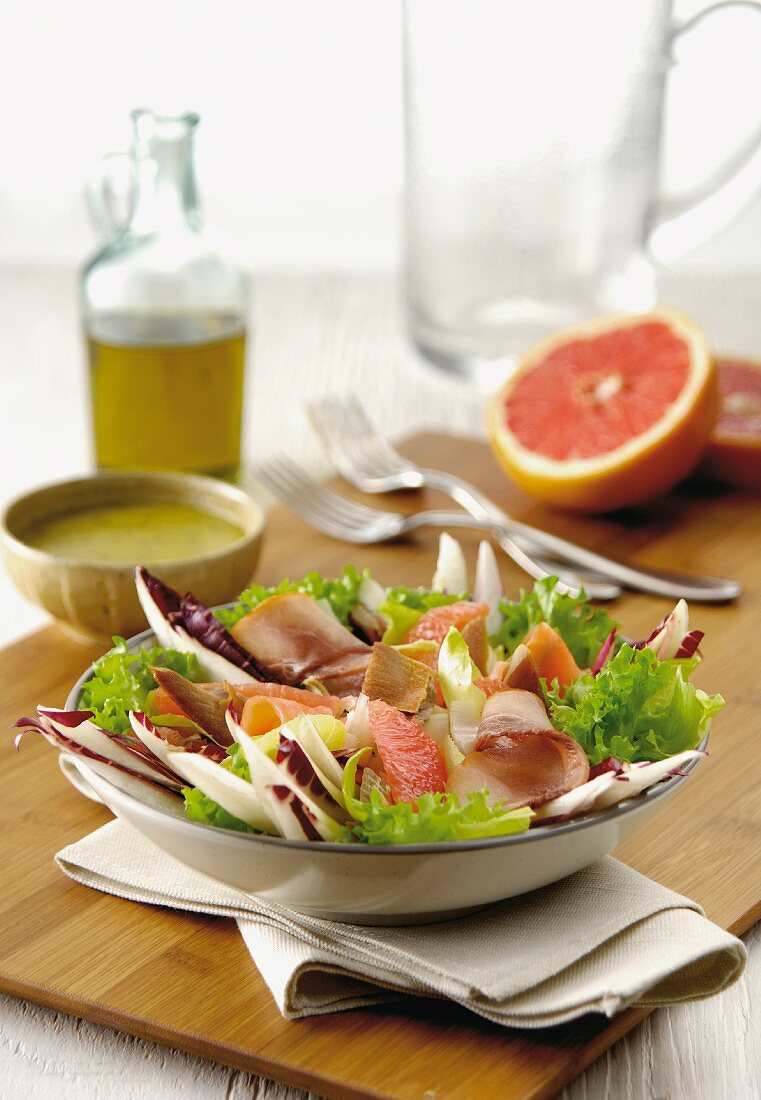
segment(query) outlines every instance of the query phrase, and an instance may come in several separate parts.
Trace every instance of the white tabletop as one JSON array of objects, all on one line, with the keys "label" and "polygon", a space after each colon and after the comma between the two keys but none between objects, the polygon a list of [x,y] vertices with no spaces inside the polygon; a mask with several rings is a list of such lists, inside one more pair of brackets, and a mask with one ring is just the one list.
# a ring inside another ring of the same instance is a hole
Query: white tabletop
[{"label": "white tabletop", "polygon": [[[370,407],[381,427],[396,436],[420,427],[441,427],[473,434],[481,433],[480,394],[423,364],[404,342],[395,281],[385,274],[264,274],[255,282],[254,337],[247,397],[247,457],[254,461],[277,447],[318,468],[323,464],[298,402],[323,390],[356,391]],[[75,279],[71,271],[0,269],[0,318],[2,461],[0,465],[0,504],[26,487],[86,469],[89,462],[84,367],[76,306]],[[293,1100],[306,1094],[9,998],[0,998],[0,1100],[146,1100],[213,1100],[257,1096],[272,1100]],[[579,1077],[563,1094],[565,1100],[665,1098],[680,1100],[760,1097],[761,1066],[758,1015],[761,1004],[761,925],[745,937],[752,953],[745,977],[725,994],[704,1003],[659,1010]],[[690,276],[665,283],[660,297],[695,313],[718,348],[761,356],[761,312],[757,307],[761,276]],[[0,576],[0,645],[7,643],[47,621],[45,616],[22,600],[4,576]]]}]

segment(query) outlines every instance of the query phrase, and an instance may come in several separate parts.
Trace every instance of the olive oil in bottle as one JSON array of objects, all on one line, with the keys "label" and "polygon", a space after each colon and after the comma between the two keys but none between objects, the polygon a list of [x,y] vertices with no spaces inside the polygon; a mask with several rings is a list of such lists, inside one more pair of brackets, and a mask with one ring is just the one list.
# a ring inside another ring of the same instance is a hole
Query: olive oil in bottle
[{"label": "olive oil in bottle", "polygon": [[176,315],[115,313],[99,317],[87,337],[94,440],[97,465],[102,468],[171,469],[231,476],[239,466],[245,353],[245,331],[242,320],[232,315]]},{"label": "olive oil in bottle", "polygon": [[133,146],[126,159],[130,169],[126,220],[119,220],[113,200],[119,189],[111,174],[116,158],[107,157],[89,190],[91,212],[105,242],[82,270],[80,287],[83,324],[87,345],[95,458],[100,468],[167,469],[233,477],[240,465],[248,280],[238,264],[220,252],[218,237],[204,228],[199,208],[193,161],[193,144],[197,115],[165,116],[149,110],[133,111]]}]

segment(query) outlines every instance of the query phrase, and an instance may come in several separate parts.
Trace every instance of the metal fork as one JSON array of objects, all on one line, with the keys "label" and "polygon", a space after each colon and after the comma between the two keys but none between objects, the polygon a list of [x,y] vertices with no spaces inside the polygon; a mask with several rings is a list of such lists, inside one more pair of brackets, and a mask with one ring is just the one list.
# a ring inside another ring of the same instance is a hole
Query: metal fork
[{"label": "metal fork", "polygon": [[372,424],[358,400],[351,395],[343,402],[336,397],[322,399],[307,406],[308,416],[327,452],[344,478],[363,491],[376,493],[419,488],[425,486],[442,490],[476,519],[489,524],[488,530],[511,559],[535,580],[556,574],[560,579],[560,589],[576,595],[582,586],[589,597],[601,600],[613,600],[621,594],[621,587],[606,577],[590,571],[579,572],[561,559],[548,560],[531,540],[520,536],[516,539],[504,529],[495,530],[495,521],[503,528],[509,517],[471,485],[461,479],[437,470],[419,468],[403,457]]},{"label": "metal fork", "polygon": [[738,598],[743,588],[737,581],[701,575],[692,576],[668,571],[642,568],[614,560],[559,537],[514,520],[474,487],[460,478],[441,471],[418,467],[398,452],[371,422],[360,402],[352,395],[343,400],[332,396],[308,405],[310,419],[322,442],[344,478],[365,492],[376,493],[427,486],[445,492],[476,518],[493,523],[525,557],[529,555],[543,567],[548,565],[543,555],[554,557],[564,564],[590,570],[598,576],[583,580],[590,595],[594,583],[604,578],[631,588],[670,598],[686,598],[701,602],[722,602]]},{"label": "metal fork", "polygon": [[[254,470],[254,475],[276,495],[312,526],[338,539],[359,544],[379,543],[395,539],[421,527],[464,528],[484,530],[501,541],[506,537],[492,519],[479,519],[463,511],[429,510],[407,516],[367,507],[337,494],[318,481],[290,459],[280,456],[263,463]],[[603,583],[598,586],[593,584],[585,586],[588,594],[599,599],[611,599],[620,593],[618,586]],[[578,582],[571,584],[561,581],[563,590],[578,593]],[[520,557],[522,552],[515,547],[515,553]],[[539,569],[534,561],[531,568]]]}]

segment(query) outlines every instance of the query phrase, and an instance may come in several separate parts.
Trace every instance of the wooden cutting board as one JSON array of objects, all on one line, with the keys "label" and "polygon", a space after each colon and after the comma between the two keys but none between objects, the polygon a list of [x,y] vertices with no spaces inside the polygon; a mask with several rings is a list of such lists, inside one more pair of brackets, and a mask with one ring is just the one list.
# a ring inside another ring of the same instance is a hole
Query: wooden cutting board
[{"label": "wooden cutting board", "polygon": [[[199,1055],[335,1097],[387,1097],[402,1100],[523,1100],[552,1095],[647,1014],[643,1009],[625,1012],[612,1022],[593,1017],[551,1030],[519,1032],[494,1026],[446,1003],[411,999],[392,1006],[292,1022],[282,1020],[231,922],[135,904],[75,885],[54,869],[53,853],[109,820],[109,812],[79,796],[59,774],[56,751],[29,736],[16,755],[10,734],[0,738],[0,990]],[[518,517],[617,555],[635,556],[641,563],[738,577],[747,591],[735,606],[693,609],[693,623],[706,631],[700,683],[727,696],[728,706],[715,723],[710,756],[657,817],[619,848],[617,855],[641,872],[699,901],[711,919],[739,935],[761,915],[761,771],[760,732],[761,510],[753,496],[697,489],[683,491],[647,509],[603,520],[572,519],[545,511],[508,487],[483,443],[434,435],[415,437],[405,449],[419,462],[456,471],[484,489]],[[258,578],[267,583],[315,569],[331,574],[348,561],[367,566],[385,583],[428,583],[435,563],[437,533],[424,531],[414,542],[369,548],[348,547],[314,533],[288,512],[272,511]],[[51,625],[0,653],[1,728],[39,704],[62,705],[72,681],[99,653],[76,644]],[[643,636],[667,609],[665,602],[627,593],[613,611],[631,635]],[[413,508],[442,504],[437,495],[422,493],[388,506]],[[502,568],[508,592],[528,582],[506,558]],[[462,538],[472,564],[478,536]]]}]

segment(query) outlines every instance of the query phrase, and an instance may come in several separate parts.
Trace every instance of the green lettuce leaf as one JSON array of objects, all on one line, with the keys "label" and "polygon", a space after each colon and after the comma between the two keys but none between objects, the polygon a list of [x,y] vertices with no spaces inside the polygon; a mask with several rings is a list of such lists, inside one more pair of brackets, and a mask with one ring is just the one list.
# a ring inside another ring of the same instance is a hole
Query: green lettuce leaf
[{"label": "green lettuce leaf", "polygon": [[344,771],[343,790],[347,810],[354,822],[346,826],[346,840],[374,845],[387,844],[418,844],[471,839],[520,833],[528,829],[533,813],[528,807],[506,811],[501,803],[489,806],[487,791],[471,792],[463,803],[453,794],[427,793],[412,803],[389,804],[379,790],[371,790],[369,802],[362,802],[355,797],[356,771],[360,758],[369,750],[360,750],[349,759]]},{"label": "green lettuce leaf", "polygon": [[382,639],[385,644],[398,645],[404,642],[408,632],[426,611],[438,607],[448,605],[467,598],[467,594],[451,594],[426,589],[422,587],[416,588],[398,586],[387,590],[385,602],[379,607],[379,613],[386,618],[388,625]]},{"label": "green lettuce leaf", "polygon": [[430,590],[423,587],[412,588],[414,587],[397,586],[386,590],[386,601],[393,604],[400,604],[408,608],[422,612],[435,608],[468,599],[468,594],[449,594],[439,591]]},{"label": "green lettuce leaf", "polygon": [[94,722],[102,728],[114,733],[126,733],[131,729],[128,717],[129,710],[145,711],[149,694],[158,686],[150,671],[151,666],[166,667],[191,680],[198,678],[198,665],[195,655],[158,647],[143,649],[137,654],[129,653],[124,638],[114,637],[114,648],[95,663],[92,678],[83,685],[79,706],[94,711]]},{"label": "green lettuce leaf", "polygon": [[185,800],[185,812],[188,819],[207,825],[250,833],[257,833],[255,829],[231,814],[197,788],[184,788],[182,792]]},{"label": "green lettuce leaf", "polygon": [[521,590],[518,602],[502,601],[499,606],[505,620],[498,633],[489,638],[493,647],[503,646],[507,655],[511,655],[531,629],[540,622],[545,621],[560,634],[569,648],[578,666],[583,669],[591,666],[610,632],[617,625],[603,608],[594,608],[588,601],[583,590],[578,598],[557,590],[558,578],[554,576],[537,581],[531,591]]},{"label": "green lettuce leaf", "polygon": [[548,689],[547,694],[554,726],[578,740],[593,765],[611,756],[630,762],[660,760],[696,746],[708,731],[712,717],[725,705],[721,695],[709,696],[689,683],[689,676],[699,662],[698,658],[660,661],[649,648],[637,650],[626,644],[596,677],[584,673],[561,696],[557,690]]},{"label": "green lettuce leaf", "polygon": [[267,587],[260,584],[254,584],[240,594],[234,607],[230,609],[221,609],[214,612],[217,619],[228,629],[270,596],[293,592],[301,592],[319,601],[325,601],[341,623],[349,627],[349,614],[359,601],[359,590],[363,580],[371,576],[367,570],[361,572],[353,566],[347,566],[340,577],[333,579],[327,578],[316,572],[311,572],[297,582],[285,579],[275,586]]}]

